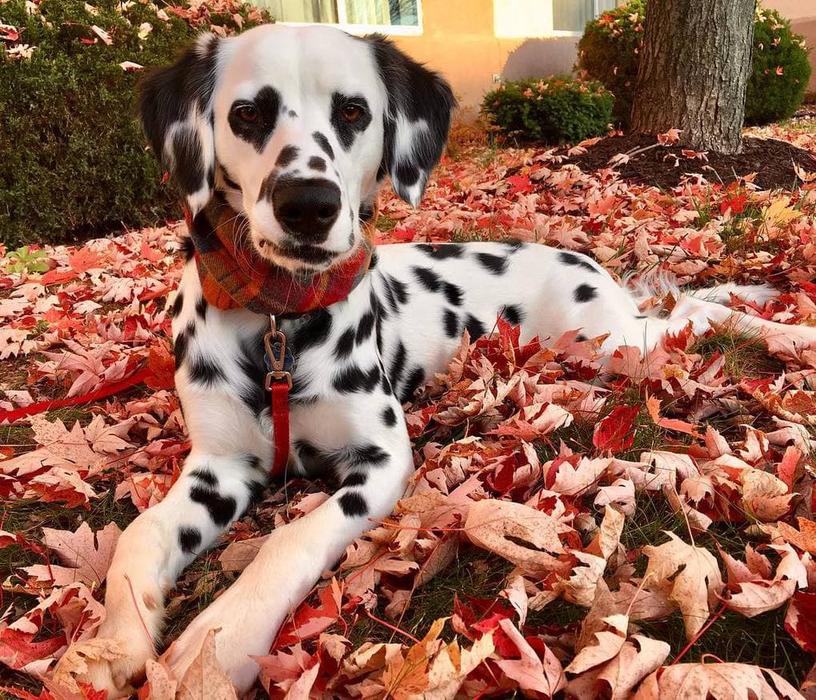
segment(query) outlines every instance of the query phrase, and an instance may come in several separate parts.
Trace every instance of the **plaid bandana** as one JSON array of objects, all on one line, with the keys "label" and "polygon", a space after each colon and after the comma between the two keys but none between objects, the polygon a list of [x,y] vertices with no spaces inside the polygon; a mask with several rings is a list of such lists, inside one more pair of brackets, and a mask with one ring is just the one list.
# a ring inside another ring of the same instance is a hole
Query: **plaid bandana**
[{"label": "plaid bandana", "polygon": [[215,199],[193,219],[185,209],[185,215],[195,250],[195,257],[204,297],[208,303],[222,310],[245,308],[258,314],[287,315],[306,313],[346,299],[367,273],[373,250],[372,238],[374,217],[363,223],[363,241],[349,257],[319,273],[295,273],[276,265],[258,255],[245,232],[248,224],[244,216],[235,212],[226,202]]}]

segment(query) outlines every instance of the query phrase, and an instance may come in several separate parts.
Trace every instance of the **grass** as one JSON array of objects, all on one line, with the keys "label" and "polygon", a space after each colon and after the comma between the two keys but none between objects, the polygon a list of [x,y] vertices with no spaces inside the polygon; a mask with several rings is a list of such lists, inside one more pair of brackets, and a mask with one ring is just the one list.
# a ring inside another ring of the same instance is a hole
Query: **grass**
[{"label": "grass", "polygon": [[717,353],[724,357],[723,369],[728,377],[738,380],[745,377],[777,376],[786,370],[784,363],[769,354],[766,345],[756,333],[751,333],[728,327],[723,327],[706,337],[698,340],[693,344],[690,351],[709,359]]},{"label": "grass", "polygon": [[[511,564],[502,558],[466,544],[460,544],[453,561],[425,585],[414,592],[410,606],[402,618],[397,621],[390,621],[402,630],[417,638],[421,638],[436,619],[450,615],[454,611],[454,597],[495,598],[504,587],[506,577],[512,568]],[[406,638],[382,624],[367,617],[361,617],[349,630],[348,637],[355,647],[366,641],[377,642],[406,641]],[[442,636],[449,640],[454,637],[447,625]],[[379,609],[373,613],[383,620],[385,613]]]}]

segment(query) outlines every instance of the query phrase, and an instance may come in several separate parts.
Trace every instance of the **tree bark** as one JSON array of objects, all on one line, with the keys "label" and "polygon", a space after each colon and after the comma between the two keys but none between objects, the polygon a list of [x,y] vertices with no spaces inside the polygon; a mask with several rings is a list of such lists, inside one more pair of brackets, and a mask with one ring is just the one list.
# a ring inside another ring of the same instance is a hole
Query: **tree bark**
[{"label": "tree bark", "polygon": [[755,0],[650,0],[647,4],[644,33],[631,120],[633,132],[662,133],[674,127],[682,130],[681,140],[697,149],[732,154],[740,152],[746,88],[751,68]]}]

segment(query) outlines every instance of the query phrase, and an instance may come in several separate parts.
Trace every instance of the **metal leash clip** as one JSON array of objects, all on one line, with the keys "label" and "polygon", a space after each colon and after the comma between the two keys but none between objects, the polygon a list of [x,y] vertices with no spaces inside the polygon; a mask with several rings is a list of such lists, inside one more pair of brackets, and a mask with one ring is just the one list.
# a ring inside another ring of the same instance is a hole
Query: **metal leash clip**
[{"label": "metal leash clip", "polygon": [[270,315],[270,330],[264,335],[264,343],[267,360],[267,366],[269,370],[266,375],[264,386],[267,391],[271,391],[272,384],[286,381],[290,390],[292,387],[292,374],[285,369],[286,363],[286,335],[277,328],[276,320],[274,315]]}]

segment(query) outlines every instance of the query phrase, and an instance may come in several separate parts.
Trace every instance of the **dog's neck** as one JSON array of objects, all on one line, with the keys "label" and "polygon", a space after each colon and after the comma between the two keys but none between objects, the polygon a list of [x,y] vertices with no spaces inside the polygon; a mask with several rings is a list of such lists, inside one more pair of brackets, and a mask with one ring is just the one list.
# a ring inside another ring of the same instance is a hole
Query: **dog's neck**
[{"label": "dog's neck", "polygon": [[260,256],[247,236],[249,223],[244,215],[236,211],[221,197],[215,196],[205,208],[193,217],[187,216],[188,229],[194,246],[196,263],[204,297],[210,305],[223,310],[244,308],[256,313],[288,317],[304,314],[344,300],[367,274],[373,251],[373,237],[376,208],[367,210],[365,221],[361,210],[362,238],[356,248],[342,260],[319,272],[293,272]]}]

